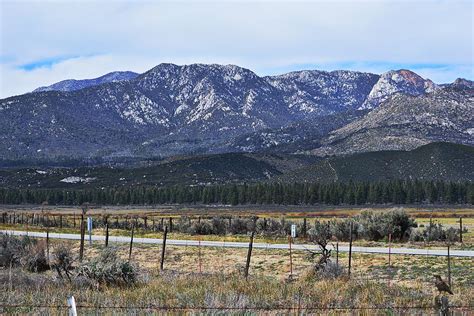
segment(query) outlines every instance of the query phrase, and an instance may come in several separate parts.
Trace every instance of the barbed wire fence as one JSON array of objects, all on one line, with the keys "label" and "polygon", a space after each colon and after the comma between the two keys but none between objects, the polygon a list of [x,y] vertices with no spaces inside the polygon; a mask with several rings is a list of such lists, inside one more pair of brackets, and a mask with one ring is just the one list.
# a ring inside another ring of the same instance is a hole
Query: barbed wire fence
[{"label": "barbed wire fence", "polygon": [[[368,310],[391,311],[414,310],[439,310],[438,306],[418,306],[414,305],[398,306],[370,306],[366,307],[350,306],[305,306],[298,303],[297,306],[283,306],[247,307],[223,306],[214,307],[202,306],[195,306],[191,307],[181,306],[157,306],[152,304],[144,306],[124,306],[116,305],[108,306],[79,304],[75,306],[80,309],[105,309],[124,310],[163,311],[263,311],[286,311],[290,312],[301,311],[319,311]],[[7,304],[0,302],[0,311],[8,311],[8,309],[52,309],[61,310],[68,309],[68,305],[53,305]],[[42,224],[48,227],[53,222],[52,226],[66,227],[70,225],[67,219],[63,219],[62,215],[59,215],[59,220],[55,219],[51,222],[47,215],[43,215],[37,218],[33,215],[31,220],[31,224]],[[2,220],[5,224],[6,220],[13,224],[24,224],[25,217],[17,215],[9,215],[8,220],[3,216]],[[449,305],[450,311],[472,311],[474,306],[470,305]],[[368,276],[361,270],[356,269],[350,279],[361,280],[366,280]],[[137,224],[137,218],[134,220],[127,217],[125,220],[125,228],[132,224],[131,229]],[[378,280],[386,280],[389,284],[393,279],[393,275],[389,272],[387,277],[379,275]],[[362,266],[362,255],[358,254],[359,263],[355,259],[351,264]],[[199,272],[202,273],[201,262],[201,247],[199,244]],[[266,242],[265,257],[269,254],[268,242]],[[131,237],[130,246],[130,257],[133,243],[133,237]],[[389,261],[388,268],[391,269],[390,254],[388,255]],[[73,225],[76,226],[76,222],[75,215],[73,215]],[[143,225],[147,229],[147,222],[145,217]],[[171,228],[173,224],[170,216],[169,224]],[[223,253],[224,259],[227,255],[227,250]],[[161,218],[161,225],[168,226],[163,223],[163,218]],[[452,264],[449,257],[448,258],[448,264]],[[28,219],[26,219],[26,225],[28,225]],[[292,268],[290,268],[290,274],[292,274]],[[425,258],[429,257],[428,252]]]}]

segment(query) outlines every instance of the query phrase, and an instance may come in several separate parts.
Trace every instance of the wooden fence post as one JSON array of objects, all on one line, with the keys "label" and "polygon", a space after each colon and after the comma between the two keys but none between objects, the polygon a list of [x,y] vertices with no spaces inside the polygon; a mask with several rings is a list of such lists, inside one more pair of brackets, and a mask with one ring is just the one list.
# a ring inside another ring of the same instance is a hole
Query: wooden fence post
[{"label": "wooden fence post", "polygon": [[85,228],[84,219],[84,215],[85,214],[81,213],[80,228],[80,248],[79,259],[81,262],[83,258],[84,248]]},{"label": "wooden fence post", "polygon": [[109,227],[108,220],[105,225],[106,225],[106,232],[105,243],[105,247],[108,247],[109,239]]},{"label": "wooden fence post", "polygon": [[463,239],[461,238],[463,238],[462,234],[463,234],[462,217],[460,217],[460,243],[463,243]]},{"label": "wooden fence post", "polygon": [[448,282],[449,286],[451,289],[452,290],[451,273],[451,265],[450,250],[450,246],[449,243],[447,248],[448,262]]},{"label": "wooden fence post", "polygon": [[336,243],[336,264],[338,267],[339,263],[339,246],[337,241]]},{"label": "wooden fence post", "polygon": [[166,246],[167,235],[168,231],[168,227],[166,225],[165,227],[164,234],[163,238],[162,249],[160,265],[160,270],[162,271],[164,268],[165,250]]},{"label": "wooden fence post", "polygon": [[202,273],[202,269],[201,254],[201,238],[199,235],[198,244],[198,255],[199,267],[199,271],[200,275]]},{"label": "wooden fence post", "polygon": [[351,220],[350,227],[350,233],[349,250],[349,259],[348,274],[349,278],[351,276],[351,272],[352,254],[352,243],[353,239],[352,235],[353,231],[353,223]]},{"label": "wooden fence post", "polygon": [[132,227],[130,244],[129,253],[129,261],[131,261],[132,251],[133,245],[134,229],[135,224],[132,221]]},{"label": "wooden fence post", "polygon": [[288,236],[289,246],[290,263],[290,280],[293,276],[293,272],[292,261],[292,237],[290,236]]},{"label": "wooden fence post", "polygon": [[50,250],[49,243],[49,229],[48,227],[46,234],[46,244],[47,252],[46,256],[47,262],[48,267],[50,264],[50,259],[49,261],[50,255],[50,253],[49,248]]},{"label": "wooden fence post", "polygon": [[388,255],[389,267],[391,267],[391,233],[389,233],[388,240],[389,244],[388,251]]},{"label": "wooden fence post", "polygon": [[250,239],[248,251],[246,263],[245,271],[244,275],[246,279],[248,277],[250,264],[251,257],[253,245],[253,243],[255,231],[252,231],[252,233]]},{"label": "wooden fence post", "polygon": [[303,220],[303,238],[305,238],[306,240],[307,234],[307,220],[305,217]]},{"label": "wooden fence post", "polygon": [[173,224],[172,217],[170,217],[169,220],[169,232],[171,233],[173,230]]}]

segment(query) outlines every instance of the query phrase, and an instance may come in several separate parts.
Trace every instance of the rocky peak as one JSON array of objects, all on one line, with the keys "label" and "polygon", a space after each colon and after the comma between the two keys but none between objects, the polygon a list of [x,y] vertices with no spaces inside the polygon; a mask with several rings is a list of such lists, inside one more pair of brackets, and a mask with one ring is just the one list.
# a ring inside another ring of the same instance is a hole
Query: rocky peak
[{"label": "rocky peak", "polygon": [[438,86],[428,79],[426,80],[417,74],[409,70],[403,69],[398,70],[392,70],[382,74],[376,84],[374,85],[367,98],[360,109],[371,109],[376,107],[381,103],[388,99],[392,95],[396,93],[401,93],[416,96],[431,92],[437,90]]}]

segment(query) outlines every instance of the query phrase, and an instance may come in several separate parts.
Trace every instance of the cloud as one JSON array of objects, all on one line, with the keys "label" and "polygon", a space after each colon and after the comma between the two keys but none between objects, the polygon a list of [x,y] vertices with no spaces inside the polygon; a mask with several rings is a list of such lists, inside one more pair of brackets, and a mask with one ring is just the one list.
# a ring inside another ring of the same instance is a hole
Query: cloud
[{"label": "cloud", "polygon": [[315,66],[329,70],[341,68],[382,72],[392,68],[409,68],[417,65],[424,76],[429,75],[437,82],[451,81],[459,75],[473,79],[473,3],[468,1],[289,1],[113,1],[86,0],[81,2],[63,1],[0,1],[0,51],[0,97],[27,92],[39,86],[70,78],[98,77],[107,71],[120,70],[144,71],[161,62],[171,62],[179,64],[196,62],[237,64],[263,74],[267,74]]}]

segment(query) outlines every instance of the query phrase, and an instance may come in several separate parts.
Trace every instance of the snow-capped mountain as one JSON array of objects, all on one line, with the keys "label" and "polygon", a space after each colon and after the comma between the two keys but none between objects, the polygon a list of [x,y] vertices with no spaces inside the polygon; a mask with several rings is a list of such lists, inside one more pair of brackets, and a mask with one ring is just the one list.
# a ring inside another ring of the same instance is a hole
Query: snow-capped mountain
[{"label": "snow-capped mountain", "polygon": [[[472,102],[471,98],[455,96],[463,93],[447,86],[440,87],[407,70],[393,71],[380,75],[350,71],[301,71],[275,76],[261,77],[250,70],[233,65],[199,64],[180,66],[172,64],[161,64],[146,72],[122,81],[116,76],[108,76],[110,82],[97,80],[82,89],[78,86],[72,91],[41,91],[0,100],[0,151],[3,159],[27,159],[67,157],[160,157],[185,154],[262,150],[274,146],[286,146],[286,150],[298,152],[325,146],[331,142],[324,138],[334,130],[362,120],[378,109],[381,103],[404,96],[409,105],[399,103],[389,111],[382,112],[385,117],[400,107],[415,106],[404,119],[411,125],[418,106],[423,106],[422,99],[437,103],[437,108],[442,108],[446,98],[434,98],[440,90],[453,89],[452,114],[461,116],[465,106]],[[425,115],[430,116],[434,125],[441,112],[427,108]],[[369,110],[356,110],[376,108],[364,117]],[[385,124],[390,120],[379,120]]]},{"label": "snow-capped mountain", "polygon": [[72,91],[98,85],[105,83],[122,81],[129,80],[136,78],[138,74],[133,72],[127,71],[118,71],[116,72],[112,72],[97,78],[91,79],[77,80],[71,79],[58,82],[49,86],[41,87],[37,88],[32,92],[51,91]]}]

